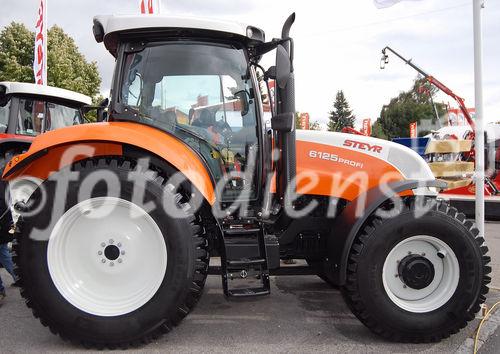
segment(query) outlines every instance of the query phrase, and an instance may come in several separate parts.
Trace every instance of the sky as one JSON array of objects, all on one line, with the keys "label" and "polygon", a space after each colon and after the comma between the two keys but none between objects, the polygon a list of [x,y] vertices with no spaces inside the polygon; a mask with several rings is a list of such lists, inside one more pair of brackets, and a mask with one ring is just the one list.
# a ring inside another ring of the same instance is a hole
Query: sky
[{"label": "sky", "polygon": [[[330,1],[318,0],[301,1],[285,0],[162,0],[162,10],[165,14],[225,19],[249,24],[262,28],[268,39],[279,36],[282,24],[290,13],[296,12],[296,21],[291,31],[295,44],[296,107],[298,111],[309,112],[312,121],[326,122],[338,90],[343,90],[359,122],[365,118],[377,119],[383,105],[400,92],[410,88],[416,75],[415,71],[392,56],[385,70],[379,70],[381,49],[387,45],[402,53],[464,98],[469,107],[474,107],[474,77],[472,15],[472,0],[435,0],[405,1],[386,9],[377,9],[371,0]],[[88,60],[97,62],[102,78],[101,92],[107,95],[111,83],[114,60],[101,44],[96,43],[92,34],[92,17],[99,14],[133,14],[139,12],[139,0],[48,0],[48,26],[57,24],[74,38],[81,51]],[[484,80],[485,120],[500,122],[500,0],[486,0],[486,7],[483,12]],[[13,21],[22,22],[34,31],[38,0],[0,0],[0,28]],[[446,95],[440,94],[437,101],[454,104]],[[262,60],[266,67],[272,64],[272,59],[268,57]]]}]

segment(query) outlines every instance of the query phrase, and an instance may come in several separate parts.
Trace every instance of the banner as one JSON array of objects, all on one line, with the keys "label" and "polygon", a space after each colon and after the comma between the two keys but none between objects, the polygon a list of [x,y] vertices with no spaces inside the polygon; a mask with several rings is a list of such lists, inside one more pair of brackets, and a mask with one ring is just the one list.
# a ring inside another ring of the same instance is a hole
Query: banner
[{"label": "banner", "polygon": [[160,8],[161,0],[140,0],[140,8],[141,14],[159,14],[161,9]]},{"label": "banner", "polygon": [[[456,108],[455,109],[449,108],[448,109],[448,126],[465,126],[469,125],[463,113],[460,109]],[[472,119],[475,120],[475,108],[467,108],[467,110]]]},{"label": "banner", "polygon": [[417,122],[412,122],[414,123],[410,123],[410,138],[417,138],[418,136],[417,126]]},{"label": "banner", "polygon": [[362,133],[366,136],[371,136],[371,119],[369,118],[363,120],[362,129]]},{"label": "banner", "polygon": [[380,9],[390,7],[401,1],[421,1],[419,0],[374,0],[374,3],[376,7]]},{"label": "banner", "polygon": [[33,68],[35,80],[35,83],[41,85],[47,85],[47,0],[40,0],[40,5],[38,10],[38,14],[36,22],[34,56]]}]

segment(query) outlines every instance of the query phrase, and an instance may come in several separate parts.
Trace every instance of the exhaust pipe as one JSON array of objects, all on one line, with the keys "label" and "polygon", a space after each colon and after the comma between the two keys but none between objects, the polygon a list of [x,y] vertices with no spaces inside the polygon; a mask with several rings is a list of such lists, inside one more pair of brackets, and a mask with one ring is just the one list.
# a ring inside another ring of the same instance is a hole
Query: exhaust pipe
[{"label": "exhaust pipe", "polygon": [[[278,172],[278,176],[277,193],[283,203],[284,197],[286,192],[287,186],[293,191],[295,191],[295,186],[290,185],[296,174],[296,144],[295,117],[294,119],[292,132],[280,132],[278,136],[278,146],[281,151],[281,157]],[[291,69],[290,77],[285,88],[281,88],[277,87],[277,114],[292,112],[295,116],[295,89],[293,67],[293,41],[289,40],[283,45],[290,57]],[[292,13],[287,19],[283,25],[281,35],[283,40],[289,38],[289,34],[291,27],[295,20],[295,13]]]}]

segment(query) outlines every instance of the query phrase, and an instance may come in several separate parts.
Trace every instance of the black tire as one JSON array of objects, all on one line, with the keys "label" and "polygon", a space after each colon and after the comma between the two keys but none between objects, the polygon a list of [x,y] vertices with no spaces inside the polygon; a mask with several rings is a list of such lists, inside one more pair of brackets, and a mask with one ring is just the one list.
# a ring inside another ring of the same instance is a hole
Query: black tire
[{"label": "black tire", "polygon": [[[166,179],[146,167],[134,175],[146,185],[144,199],[153,201],[157,207],[162,199],[186,215],[181,218],[170,218],[161,206],[149,212],[163,235],[168,253],[166,272],[162,282],[154,295],[146,304],[132,312],[120,316],[104,317],[89,314],[72,305],[61,294],[56,287],[49,272],[47,258],[48,240],[35,241],[30,238],[31,231],[35,228],[41,229],[49,227],[45,232],[49,236],[52,229],[49,221],[55,204],[60,203],[65,198],[55,197],[54,184],[47,181],[42,185],[48,190],[46,207],[36,215],[23,218],[20,232],[14,245],[15,254],[14,259],[20,279],[21,293],[37,318],[55,334],[59,334],[62,338],[86,347],[107,348],[138,346],[149,342],[168,332],[184,318],[194,307],[201,295],[207,275],[209,259],[207,238],[198,216],[192,214],[184,196],[175,192],[171,185],[166,185]],[[112,171],[118,178],[120,185],[109,187],[111,189],[119,188],[120,198],[131,201],[132,182],[127,179],[128,174],[136,167],[134,161],[111,157],[107,158],[85,160],[57,173],[55,180],[66,177],[70,171],[79,172],[78,180],[68,188],[67,201],[63,208],[63,213],[77,203],[78,186],[89,174],[99,170]],[[97,183],[92,191],[92,197],[106,196],[109,192],[104,184]],[[29,202],[31,208],[35,209],[41,197],[40,189],[34,193]]]},{"label": "black tire", "polygon": [[[346,284],[342,288],[343,297],[356,317],[375,333],[389,340],[401,342],[436,342],[457,332],[473,319],[485,299],[491,279],[488,275],[491,271],[484,238],[478,236],[478,229],[454,208],[449,207],[447,203],[429,198],[425,203],[433,203],[430,211],[420,218],[415,218],[415,204],[413,200],[407,201],[401,214],[394,218],[386,219],[373,215],[356,238],[349,255]],[[405,310],[394,303],[387,294],[382,281],[382,267],[390,251],[401,241],[414,235],[429,235],[444,241],[455,253],[460,268],[458,286],[449,300],[439,308],[429,312],[418,313]]]}]

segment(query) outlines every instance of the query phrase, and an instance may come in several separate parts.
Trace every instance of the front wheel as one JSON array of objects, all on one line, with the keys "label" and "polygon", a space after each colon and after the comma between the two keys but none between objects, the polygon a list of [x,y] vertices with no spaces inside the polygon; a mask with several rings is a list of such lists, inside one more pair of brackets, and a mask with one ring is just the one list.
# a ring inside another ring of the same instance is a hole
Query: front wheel
[{"label": "front wheel", "polygon": [[[178,193],[158,173],[121,158],[103,158],[83,161],[59,172],[41,185],[29,201],[33,215],[24,216],[14,248],[23,297],[36,316],[55,333],[76,343],[99,348],[136,346],[149,341],[170,330],[193,308],[199,298],[206,279],[208,264],[207,239],[199,221],[191,211],[186,197]],[[56,192],[57,187],[69,182],[65,193]],[[168,211],[175,212],[176,218]],[[86,192],[84,186],[90,187]]]},{"label": "front wheel", "polygon": [[372,216],[364,228],[357,237],[350,252],[346,283],[342,290],[346,302],[356,316],[374,332],[390,340],[404,342],[435,342],[457,332],[467,324],[479,310],[488,290],[490,267],[486,265],[491,261],[486,254],[488,250],[473,223],[465,220],[465,216],[443,202],[428,199],[423,207],[429,210],[421,216],[414,201],[410,201],[398,216],[388,219]]}]

